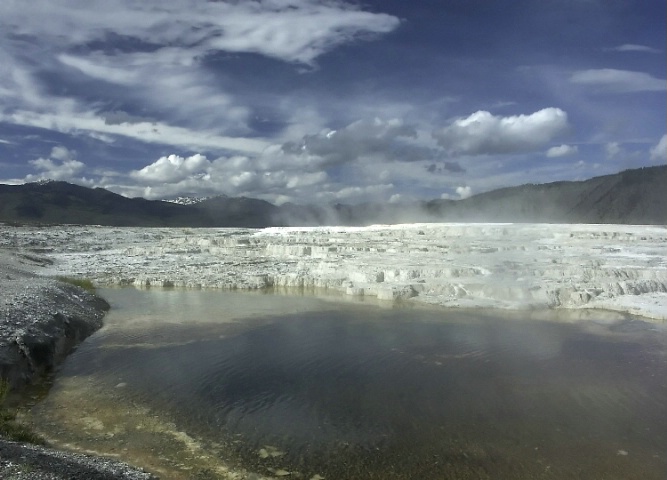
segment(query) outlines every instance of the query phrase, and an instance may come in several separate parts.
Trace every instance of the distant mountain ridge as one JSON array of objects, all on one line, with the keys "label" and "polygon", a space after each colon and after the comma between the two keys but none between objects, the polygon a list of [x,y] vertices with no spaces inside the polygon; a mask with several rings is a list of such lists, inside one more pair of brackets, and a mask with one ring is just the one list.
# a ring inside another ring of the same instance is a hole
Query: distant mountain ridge
[{"label": "distant mountain ridge", "polygon": [[127,198],[100,188],[93,189],[58,181],[39,182],[20,185],[0,185],[0,223],[81,224],[115,226],[178,227],[236,227],[259,228],[271,226],[340,225],[365,225],[377,223],[444,222],[506,222],[667,224],[667,165],[635,169],[582,181],[566,181],[504,188],[480,194],[461,200],[436,200],[397,204],[368,203],[355,205],[338,204],[329,206],[286,204],[277,206],[263,200],[241,197],[218,196],[178,202],[152,201],[141,198]]}]

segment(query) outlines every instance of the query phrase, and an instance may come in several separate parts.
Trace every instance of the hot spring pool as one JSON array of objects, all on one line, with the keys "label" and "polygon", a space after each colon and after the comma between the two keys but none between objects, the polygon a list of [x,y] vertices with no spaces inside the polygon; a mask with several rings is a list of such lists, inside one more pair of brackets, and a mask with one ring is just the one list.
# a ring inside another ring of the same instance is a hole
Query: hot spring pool
[{"label": "hot spring pool", "polygon": [[84,342],[59,370],[48,393],[26,416],[56,446],[115,456],[154,472],[164,479],[216,478],[389,479],[443,478],[452,479],[523,479],[550,478],[667,479],[667,331],[632,317],[610,324],[604,312],[590,314],[587,321],[562,312],[538,319],[527,313],[464,312],[441,309],[342,302],[311,297],[210,291],[104,289],[99,292],[113,304],[104,328]]}]

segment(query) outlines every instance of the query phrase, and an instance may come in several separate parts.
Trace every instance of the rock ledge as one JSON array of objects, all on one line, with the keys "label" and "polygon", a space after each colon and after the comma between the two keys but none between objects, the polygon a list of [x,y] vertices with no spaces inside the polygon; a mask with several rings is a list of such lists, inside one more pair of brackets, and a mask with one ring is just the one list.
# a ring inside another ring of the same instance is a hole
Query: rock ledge
[{"label": "rock ledge", "polygon": [[[0,378],[9,382],[12,389],[19,389],[31,383],[52,370],[83,340],[102,326],[102,319],[109,306],[106,301],[89,293],[78,287],[37,275],[34,270],[49,264],[49,260],[30,254],[0,251]],[[19,480],[69,480],[73,479],[100,480],[139,480],[155,478],[151,475],[119,462],[102,458],[64,452],[38,446],[13,442],[0,438],[0,478]]]}]

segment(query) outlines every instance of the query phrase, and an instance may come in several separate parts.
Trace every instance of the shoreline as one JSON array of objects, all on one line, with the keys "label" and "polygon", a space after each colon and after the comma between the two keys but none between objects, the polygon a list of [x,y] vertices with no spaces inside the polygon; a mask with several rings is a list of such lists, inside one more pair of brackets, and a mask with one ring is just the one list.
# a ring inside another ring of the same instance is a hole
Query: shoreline
[{"label": "shoreline", "polygon": [[[101,327],[103,318],[109,306],[106,301],[80,288],[37,274],[38,270],[49,264],[49,259],[0,249],[0,379],[8,383],[11,391],[19,392],[53,371],[78,344]],[[46,447],[11,441],[0,436],[0,477],[18,480],[65,480],[73,478],[108,480],[148,480],[156,477],[123,463],[104,458],[66,452]]]},{"label": "shoreline", "polygon": [[[56,274],[91,279],[97,286],[174,287],[228,290],[323,291],[351,299],[364,297],[383,302],[404,302],[417,306],[438,306],[459,309],[493,309],[538,312],[577,310],[595,315],[595,310],[638,315],[662,324],[667,320],[667,260],[663,254],[667,235],[665,227],[579,225],[559,226],[496,224],[428,224],[420,225],[270,229],[142,229],[98,227],[7,227],[0,231],[0,375],[17,390],[55,368],[81,341],[101,327],[108,303],[84,290],[55,280]],[[12,474],[15,479],[71,479],[72,469],[91,461],[86,478],[147,479],[156,477],[113,460],[12,443],[0,438],[0,476]],[[21,465],[36,469],[21,477]],[[98,464],[101,477],[93,475]]]},{"label": "shoreline", "polygon": [[38,275],[37,270],[51,264],[47,258],[13,252],[0,252],[0,286],[2,293],[0,300],[0,376],[7,381],[11,390],[19,390],[51,371],[82,341],[102,326],[102,319],[109,307],[106,301],[82,289],[55,279]]},{"label": "shoreline", "polygon": [[625,312],[653,319],[658,323],[667,321],[667,228],[661,226],[611,225],[494,224],[409,224],[360,227],[321,227],[250,229],[113,228],[80,226],[40,227],[12,227],[0,232],[0,246],[47,255],[55,264],[44,268],[45,274],[87,278],[97,286],[176,287],[228,290],[302,289],[335,292],[351,297],[376,298],[383,301],[404,301],[456,308],[494,308],[504,310],[565,309],[595,309]]}]

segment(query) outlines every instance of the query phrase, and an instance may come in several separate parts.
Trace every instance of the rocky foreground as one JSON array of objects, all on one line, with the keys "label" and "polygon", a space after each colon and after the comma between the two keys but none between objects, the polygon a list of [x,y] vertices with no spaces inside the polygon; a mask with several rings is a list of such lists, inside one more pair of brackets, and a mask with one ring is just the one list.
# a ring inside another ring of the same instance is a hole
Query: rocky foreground
[{"label": "rocky foreground", "polygon": [[0,230],[0,247],[46,254],[55,263],[42,269],[46,273],[86,277],[98,285],[118,285],[234,289],[283,288],[321,289],[359,296],[371,296],[383,300],[406,300],[453,307],[523,309],[556,308],[596,308],[638,314],[658,320],[667,320],[667,230],[664,226],[529,224],[411,224],[386,226],[243,229],[198,229],[82,227],[5,227]]},{"label": "rocky foreground", "polygon": [[[79,288],[35,274],[51,263],[48,259],[24,252],[0,250],[0,379],[9,383],[12,389],[18,389],[38,379],[55,368],[76,345],[100,327],[108,305],[105,301]],[[94,479],[103,480],[126,479],[149,479],[153,476],[121,463],[101,458],[62,452],[38,446],[26,445],[6,440],[0,436],[0,478],[18,480],[47,480]]]},{"label": "rocky foreground", "polygon": [[35,274],[35,270],[39,270],[51,263],[48,259],[26,253],[14,252],[1,252],[0,257],[0,377],[9,383],[12,389],[19,389],[52,370],[80,342],[102,326],[102,318],[109,307],[105,301],[77,287]]},{"label": "rocky foreground", "polygon": [[[79,227],[0,227],[0,374],[17,388],[54,367],[76,344],[100,326],[106,304],[90,294],[52,279],[56,274],[90,278],[98,285],[132,285],[138,287],[169,287],[243,289],[276,288],[321,289],[359,296],[371,296],[383,300],[415,301],[452,307],[529,309],[550,308],[605,309],[642,315],[661,321],[667,320],[667,228],[653,226],[595,225],[491,224],[415,224],[390,226],[247,229],[198,229]],[[148,474],[111,461],[17,444],[0,439],[0,477],[17,479],[124,478],[151,478]]]}]

